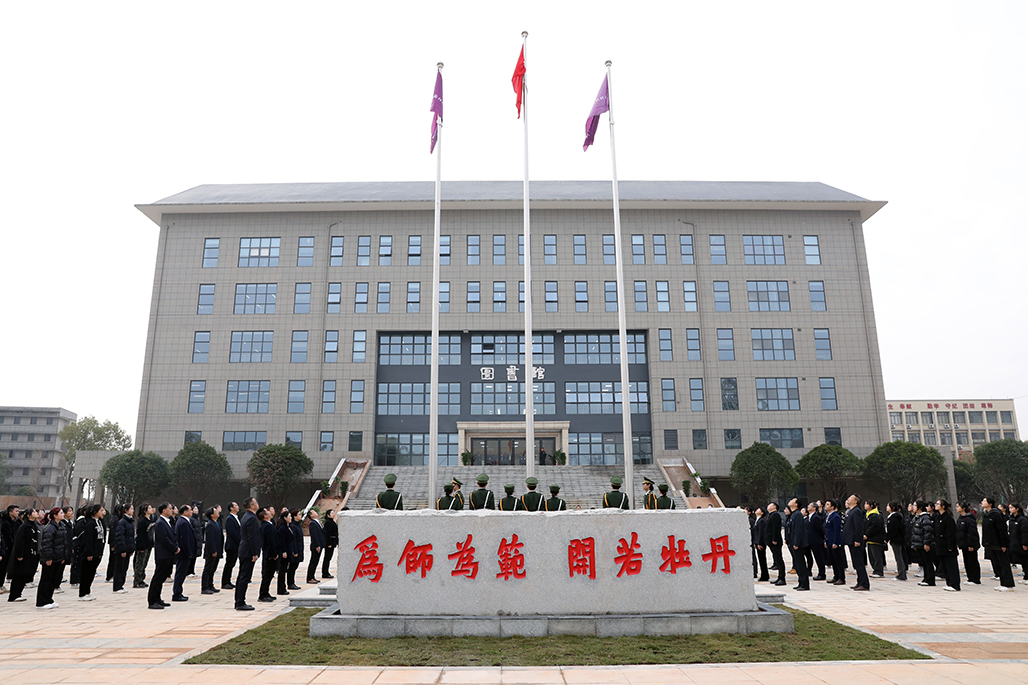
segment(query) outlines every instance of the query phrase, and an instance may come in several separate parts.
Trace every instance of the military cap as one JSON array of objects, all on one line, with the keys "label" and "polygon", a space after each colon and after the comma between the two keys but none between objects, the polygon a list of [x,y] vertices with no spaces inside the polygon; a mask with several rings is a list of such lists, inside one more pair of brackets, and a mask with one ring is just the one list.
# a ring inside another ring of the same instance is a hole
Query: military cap
[{"label": "military cap", "polygon": [[538,479],[534,477],[528,477],[525,481],[526,485],[537,485],[538,483]]},{"label": "military cap", "polygon": [[555,484],[551,484],[549,487],[551,493],[557,493],[561,490],[560,485]]},{"label": "military cap", "polygon": [[477,476],[476,481],[478,483],[487,483],[490,477],[486,474],[482,473]]},{"label": "military cap", "polygon": [[610,480],[611,484],[614,485],[621,485],[623,484],[623,480],[621,477],[617,476],[612,476]]},{"label": "military cap", "polygon": [[655,484],[655,482],[649,478],[647,477],[643,477],[642,481],[647,484],[652,485],[651,486]]},{"label": "military cap", "polygon": [[396,483],[397,477],[395,474],[390,473],[385,476],[383,480],[387,485],[391,485]]},{"label": "military cap", "polygon": [[661,493],[666,493],[668,490],[669,486],[665,483],[661,483],[661,484],[657,486]]},{"label": "military cap", "polygon": [[504,489],[508,494],[513,492],[515,488],[515,484],[506,484],[505,486],[504,484]]},{"label": "military cap", "polygon": [[463,483],[456,477],[453,477],[452,482],[452,483],[458,486],[462,486]]},{"label": "military cap", "polygon": [[452,492],[453,490],[453,485],[452,483],[448,483],[443,486],[444,491],[448,494]]}]

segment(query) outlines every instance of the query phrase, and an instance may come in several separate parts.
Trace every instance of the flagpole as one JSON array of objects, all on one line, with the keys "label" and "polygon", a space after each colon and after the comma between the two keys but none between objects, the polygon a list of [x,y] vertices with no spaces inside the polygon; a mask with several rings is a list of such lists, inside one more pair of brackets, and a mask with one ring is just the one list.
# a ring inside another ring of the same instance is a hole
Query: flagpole
[{"label": "flagpole", "polygon": [[[524,271],[525,307],[524,317],[525,335],[525,379],[526,393],[525,410],[526,446],[526,478],[534,476],[537,453],[535,449],[534,410],[533,328],[532,323],[532,298],[530,225],[529,164],[527,96],[527,72],[522,84],[524,131],[524,186],[523,190],[524,240]],[[522,31],[526,68],[527,66],[527,31]]]},{"label": "flagpole", "polygon": [[608,106],[612,164],[612,182],[615,238],[620,362],[621,396],[624,460],[624,491],[627,496],[630,508],[634,508],[634,456],[632,444],[628,362],[628,350],[623,253],[620,219],[619,192],[616,168],[616,160],[611,80],[611,63],[608,59],[605,64],[607,68]]},{"label": "flagpole", "polygon": [[[434,207],[434,250],[432,259],[433,267],[432,329],[430,364],[430,389],[429,468],[427,498],[430,506],[434,497],[437,480],[439,455],[438,442],[439,435],[438,424],[439,419],[438,392],[439,379],[440,293],[441,214],[441,152],[442,122],[441,117],[438,123],[436,150],[436,173]],[[441,73],[444,64],[440,61],[437,65],[437,73]]]}]

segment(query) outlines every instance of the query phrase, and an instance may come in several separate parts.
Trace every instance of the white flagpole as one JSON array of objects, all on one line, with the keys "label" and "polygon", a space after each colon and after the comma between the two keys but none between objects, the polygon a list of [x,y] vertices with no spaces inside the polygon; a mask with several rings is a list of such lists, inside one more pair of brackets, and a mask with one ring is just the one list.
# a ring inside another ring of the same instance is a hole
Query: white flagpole
[{"label": "white flagpole", "polygon": [[[433,271],[432,324],[430,387],[429,468],[427,498],[431,509],[431,502],[435,495],[439,458],[438,441],[439,437],[438,422],[439,418],[438,393],[439,376],[440,280],[441,227],[441,153],[442,121],[440,117],[437,129],[436,155],[437,165],[436,172],[434,214],[434,252],[432,257]],[[440,62],[436,67],[440,73],[444,63]]]},{"label": "white flagpole", "polygon": [[614,217],[619,336],[622,419],[625,481],[623,490],[627,496],[630,508],[634,508],[634,455],[632,447],[632,440],[629,385],[625,284],[624,279],[622,237],[621,233],[618,182],[617,178],[611,79],[611,61],[606,61],[608,96],[608,109],[612,162],[612,180]]},{"label": "white flagpole", "polygon": [[529,190],[529,166],[527,92],[527,31],[522,33],[526,67],[526,73],[523,78],[522,87],[524,130],[524,206],[523,210],[524,220],[524,269],[525,309],[524,315],[525,329],[525,374],[526,396],[525,408],[526,444],[526,478],[534,476],[536,459],[534,421],[534,384],[533,351],[531,256]]}]

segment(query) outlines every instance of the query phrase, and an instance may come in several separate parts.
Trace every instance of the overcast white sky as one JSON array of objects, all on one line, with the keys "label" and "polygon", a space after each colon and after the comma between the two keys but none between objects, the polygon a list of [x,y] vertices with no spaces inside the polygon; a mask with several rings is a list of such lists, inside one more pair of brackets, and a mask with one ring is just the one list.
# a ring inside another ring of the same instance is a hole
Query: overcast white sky
[{"label": "overcast white sky", "polygon": [[514,180],[522,178],[522,133],[510,81],[524,29],[529,31],[531,178],[539,180],[610,179],[609,140],[603,124],[594,149],[582,153],[584,121],[610,58],[621,180],[819,181],[888,205],[864,225],[887,396],[893,399],[1018,398],[1018,415],[1028,421],[1028,332],[1025,279],[1028,106],[1028,2],[587,2],[195,3],[4,3],[0,10],[0,202],[1,405],[63,406],[79,414],[114,420],[134,436],[158,229],[133,207],[206,183],[433,180],[435,166],[428,152],[431,96],[436,62],[445,61],[444,180]]}]

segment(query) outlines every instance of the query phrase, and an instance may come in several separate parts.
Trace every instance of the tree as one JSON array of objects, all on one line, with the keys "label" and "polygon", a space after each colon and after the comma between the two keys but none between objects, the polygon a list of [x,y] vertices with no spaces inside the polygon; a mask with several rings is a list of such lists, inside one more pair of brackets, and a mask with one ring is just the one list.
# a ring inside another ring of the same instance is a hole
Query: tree
[{"label": "tree", "polygon": [[302,481],[303,477],[312,473],[314,464],[300,449],[292,445],[267,445],[256,450],[247,464],[248,477],[247,481],[250,486],[256,488],[261,498],[268,499],[276,503],[282,503],[286,496]]},{"label": "tree", "polygon": [[13,473],[13,469],[7,462],[7,460],[0,457],[0,494],[7,494],[9,486],[7,479],[10,478]]},{"label": "tree", "polygon": [[1005,439],[979,445],[974,449],[972,471],[975,480],[986,493],[1006,502],[1024,502],[1028,495],[1028,443],[1010,439]]},{"label": "tree", "polygon": [[977,471],[975,468],[975,464],[970,461],[961,459],[956,459],[953,465],[957,491],[958,501],[966,501],[972,503],[977,503],[984,497],[990,494],[980,485],[977,479]]},{"label": "tree", "polygon": [[168,464],[161,456],[152,452],[143,453],[139,450],[133,450],[110,458],[100,470],[99,481],[102,485],[110,490],[114,501],[120,503],[138,505],[144,501],[154,499],[170,485],[170,478]]},{"label": "tree", "polygon": [[881,444],[867,457],[863,460],[863,474],[872,482],[883,488],[896,493],[904,504],[921,499],[931,499],[934,495],[943,491],[946,477],[944,458],[935,448],[919,444],[900,441]]},{"label": "tree", "polygon": [[859,473],[861,466],[861,460],[850,451],[838,445],[822,444],[811,449],[797,462],[796,471],[799,477],[814,481],[821,491],[823,499],[832,498],[840,501],[846,497],[846,479]]},{"label": "tree", "polygon": [[232,473],[231,467],[223,454],[218,453],[216,449],[204,442],[191,442],[184,445],[170,464],[170,475],[175,488],[182,494],[194,499],[206,502],[227,485]]},{"label": "tree", "polygon": [[15,496],[22,497],[31,497],[35,495],[36,491],[29,485],[21,485],[15,493]]},{"label": "tree", "polygon": [[132,446],[132,437],[122,430],[117,423],[106,420],[101,424],[94,416],[88,416],[66,426],[60,432],[58,436],[64,444],[64,458],[68,465],[66,481],[62,484],[65,495],[70,489],[73,475],[75,458],[77,451],[82,450],[87,451],[130,450]]},{"label": "tree", "polygon": [[798,477],[793,467],[786,458],[768,444],[755,442],[752,446],[738,453],[731,467],[730,478],[733,485],[739,492],[748,496],[752,501],[763,504],[778,496],[778,492],[792,489],[798,483]]}]

